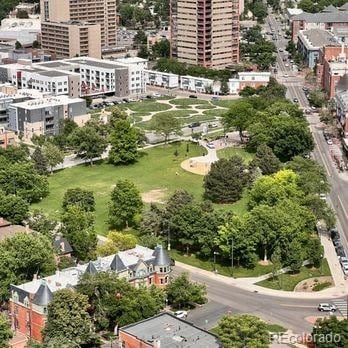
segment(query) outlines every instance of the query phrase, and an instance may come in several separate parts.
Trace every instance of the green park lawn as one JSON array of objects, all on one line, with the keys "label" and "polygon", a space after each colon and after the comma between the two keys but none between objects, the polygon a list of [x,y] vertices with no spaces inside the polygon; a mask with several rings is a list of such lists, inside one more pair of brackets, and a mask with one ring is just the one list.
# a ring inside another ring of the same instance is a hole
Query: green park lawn
[{"label": "green park lawn", "polygon": [[214,101],[210,102],[214,105],[215,105],[223,107],[228,108],[235,103],[238,99],[228,100],[230,99],[223,99],[221,100]]},{"label": "green park lawn", "polygon": [[193,105],[200,105],[205,104],[210,105],[209,101],[201,99],[187,98],[180,98],[176,99],[169,100],[170,104],[185,107]]},{"label": "green park lawn", "polygon": [[310,266],[306,266],[302,267],[299,273],[291,274],[293,273],[288,273],[280,275],[280,282],[276,279],[274,280],[271,278],[256,283],[256,285],[277,290],[293,291],[297,284],[305,279],[322,276],[332,276],[326,259],[323,260],[322,270],[314,268]]},{"label": "green park lawn", "polygon": [[[163,190],[163,199],[165,199],[177,189],[180,188],[184,189],[191,193],[198,199],[202,198],[203,188],[203,176],[199,176],[185,171],[181,169],[180,164],[186,158],[186,143],[177,143],[164,146],[157,147],[147,150],[141,152],[142,155],[136,164],[125,166],[114,166],[105,162],[91,166],[87,165],[82,165],[60,171],[53,174],[49,177],[49,182],[50,194],[39,203],[31,206],[31,210],[39,208],[53,216],[59,216],[63,195],[67,189],[79,187],[93,191],[96,199],[96,229],[98,234],[106,234],[108,230],[107,217],[108,219],[108,203],[110,199],[110,193],[117,180],[122,179],[128,179],[134,182],[142,194],[157,189]],[[194,144],[190,143],[188,157],[200,156],[205,150]],[[177,148],[179,156],[175,157],[174,153]]]},{"label": "green park lawn", "polygon": [[[190,257],[183,254],[183,253],[173,249],[170,252],[171,257],[175,260],[189,265],[209,271],[214,271],[214,264],[212,259],[208,260],[204,260],[197,257],[193,253]],[[257,277],[271,272],[273,268],[269,265],[265,266],[258,264],[253,269],[249,269],[241,267],[234,267],[233,276],[237,278],[246,277]],[[219,274],[227,276],[231,276],[231,267],[228,265],[223,265],[217,262],[216,264],[216,268]]]},{"label": "green park lawn", "polygon": [[251,152],[248,152],[245,148],[239,147],[228,147],[217,151],[218,157],[221,158],[229,158],[234,155],[238,155],[243,158],[243,159],[245,163],[249,163],[254,157],[255,154]]},{"label": "green park lawn", "polygon": [[221,117],[226,113],[227,109],[211,109],[203,111],[203,114],[206,115],[216,117]]},{"label": "green park lawn", "polygon": [[141,102],[137,102],[126,104],[126,107],[131,110],[135,112],[152,112],[169,110],[171,107],[170,105],[156,102],[157,101],[147,101],[145,100]]}]

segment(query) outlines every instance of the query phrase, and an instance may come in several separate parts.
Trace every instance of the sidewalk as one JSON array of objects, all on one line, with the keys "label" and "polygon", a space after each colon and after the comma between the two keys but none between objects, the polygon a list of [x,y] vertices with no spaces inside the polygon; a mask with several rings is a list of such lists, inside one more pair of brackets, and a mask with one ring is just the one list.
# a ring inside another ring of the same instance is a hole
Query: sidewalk
[{"label": "sidewalk", "polygon": [[236,287],[246,291],[257,293],[268,296],[269,296],[298,299],[312,299],[310,300],[319,299],[331,299],[343,297],[348,295],[348,282],[347,280],[337,286],[323,290],[319,292],[295,292],[276,290],[271,289],[258,286],[252,283],[249,278],[240,278],[236,279],[221,275],[208,271],[201,269],[176,261],[176,266],[180,267],[186,271],[206,277],[217,282],[223,283],[227,285]]}]

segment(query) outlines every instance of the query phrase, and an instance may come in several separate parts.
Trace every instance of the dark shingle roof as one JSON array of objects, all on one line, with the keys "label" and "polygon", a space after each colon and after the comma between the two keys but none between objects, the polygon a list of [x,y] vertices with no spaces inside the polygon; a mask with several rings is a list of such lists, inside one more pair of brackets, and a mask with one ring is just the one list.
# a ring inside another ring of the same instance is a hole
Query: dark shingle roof
[{"label": "dark shingle roof", "polygon": [[155,257],[154,264],[156,266],[165,266],[170,265],[170,259],[167,253],[162,246],[163,245],[158,245],[155,249],[153,255]]},{"label": "dark shingle roof", "polygon": [[47,306],[50,301],[52,300],[53,296],[53,294],[49,288],[46,282],[44,281],[40,286],[35,295],[33,299],[33,303],[40,306]]},{"label": "dark shingle roof", "polygon": [[94,274],[98,273],[98,271],[92,261],[91,260],[88,264],[87,269],[86,267],[85,273]]},{"label": "dark shingle roof", "polygon": [[126,270],[127,268],[122,261],[118,254],[115,254],[115,255],[110,265],[111,270],[119,272],[122,271]]},{"label": "dark shingle roof", "polygon": [[53,247],[57,250],[60,255],[71,253],[73,252],[73,250],[70,244],[64,237],[59,236],[54,240],[53,245]]}]

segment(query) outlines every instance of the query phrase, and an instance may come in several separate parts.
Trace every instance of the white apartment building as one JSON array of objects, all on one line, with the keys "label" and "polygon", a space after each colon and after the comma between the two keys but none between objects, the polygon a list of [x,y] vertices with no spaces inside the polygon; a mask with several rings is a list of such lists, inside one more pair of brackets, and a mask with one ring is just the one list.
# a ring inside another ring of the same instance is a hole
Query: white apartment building
[{"label": "white apartment building", "polygon": [[115,61],[121,65],[128,67],[129,75],[129,91],[131,95],[141,94],[146,92],[145,69],[147,69],[148,61],[144,59],[137,57],[130,57],[128,58],[120,58]]},{"label": "white apartment building", "polygon": [[175,88],[179,87],[179,75],[163,72],[152,70],[144,70],[146,84],[162,87],[171,88]]},{"label": "white apartment building", "polygon": [[180,87],[181,89],[195,92],[200,93],[206,93],[207,89],[213,88],[214,81],[211,79],[203,78],[199,77],[195,77],[187,75],[188,76],[181,76],[180,79]]}]

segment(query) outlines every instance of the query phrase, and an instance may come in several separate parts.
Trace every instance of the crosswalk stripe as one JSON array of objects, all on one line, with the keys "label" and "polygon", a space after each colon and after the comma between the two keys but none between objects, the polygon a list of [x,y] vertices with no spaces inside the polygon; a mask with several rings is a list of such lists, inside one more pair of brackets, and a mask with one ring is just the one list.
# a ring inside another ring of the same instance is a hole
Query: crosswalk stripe
[{"label": "crosswalk stripe", "polygon": [[340,313],[345,317],[347,317],[348,313],[348,306],[347,301],[341,300],[334,300],[333,303],[337,308]]}]

